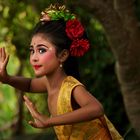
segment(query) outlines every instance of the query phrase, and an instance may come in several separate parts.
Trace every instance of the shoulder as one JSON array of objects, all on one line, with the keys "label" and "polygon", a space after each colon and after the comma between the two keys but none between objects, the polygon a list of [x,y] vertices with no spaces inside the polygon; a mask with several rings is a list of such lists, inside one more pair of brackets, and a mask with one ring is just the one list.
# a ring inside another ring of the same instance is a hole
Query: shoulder
[{"label": "shoulder", "polygon": [[82,85],[84,85],[82,83],[72,76],[67,76],[65,80],[64,79],[65,84],[66,84],[79,85],[77,84]]},{"label": "shoulder", "polygon": [[82,83],[75,78],[71,76],[68,76],[63,80],[60,91],[64,91],[62,92],[67,91],[68,93],[72,93],[74,91],[72,90],[76,90],[74,89],[80,86],[84,86]]},{"label": "shoulder", "polygon": [[80,94],[78,95],[83,94],[87,94],[87,92],[88,92],[86,88],[80,81],[75,78],[71,76],[68,76],[65,80],[65,86],[70,89],[71,89],[71,93],[75,95],[76,93],[77,95]]},{"label": "shoulder", "polygon": [[87,90],[85,86],[81,85],[77,85],[79,86],[75,86],[75,88],[73,88],[72,92],[72,96],[78,105],[82,107],[83,106],[87,105],[88,104],[92,104],[92,106],[97,107],[103,108],[101,104],[96,98],[97,97],[95,97]]},{"label": "shoulder", "polygon": [[82,83],[75,78],[71,76],[67,76],[64,81],[63,83],[63,87],[64,86],[68,88],[71,88],[73,90],[75,87],[80,86],[84,86]]}]

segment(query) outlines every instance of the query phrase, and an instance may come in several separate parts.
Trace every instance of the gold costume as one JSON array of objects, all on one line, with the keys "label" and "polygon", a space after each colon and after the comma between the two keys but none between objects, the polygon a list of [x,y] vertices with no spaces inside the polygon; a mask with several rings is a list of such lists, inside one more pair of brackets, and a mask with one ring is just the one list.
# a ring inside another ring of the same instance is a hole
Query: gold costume
[{"label": "gold costume", "polygon": [[[123,139],[117,131],[112,124],[107,118],[108,117],[104,116],[103,117],[90,121],[78,123],[70,125],[64,125],[56,126],[54,127],[58,140],[123,140]],[[79,85],[84,86],[80,82],[73,77],[71,76],[67,76],[62,83],[59,93],[59,95],[57,103],[57,113],[58,115],[73,111],[71,103],[71,97],[72,91],[75,87]]]}]

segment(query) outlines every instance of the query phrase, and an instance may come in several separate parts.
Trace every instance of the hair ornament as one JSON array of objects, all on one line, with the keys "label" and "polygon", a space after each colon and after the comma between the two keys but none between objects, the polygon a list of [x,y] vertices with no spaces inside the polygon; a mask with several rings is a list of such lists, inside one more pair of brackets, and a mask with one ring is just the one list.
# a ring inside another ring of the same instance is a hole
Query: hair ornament
[{"label": "hair ornament", "polygon": [[88,50],[90,45],[89,46],[89,41],[85,38],[84,37],[84,33],[85,31],[83,25],[78,21],[80,20],[74,19],[72,20],[68,20],[66,24],[66,28],[65,30],[67,34],[67,35],[72,41],[72,43],[70,47],[70,52],[71,56],[74,56],[79,57],[84,55]]},{"label": "hair ornament", "polygon": [[41,16],[40,20],[43,21],[48,21],[64,19],[62,20],[66,21],[66,28],[65,30],[67,35],[71,40],[72,42],[70,48],[70,55],[73,56],[78,57],[82,56],[88,51],[90,44],[89,45],[89,40],[84,37],[84,35],[85,31],[83,26],[80,22],[76,17],[75,15],[70,13],[68,9],[67,10],[65,5],[60,6],[59,4],[52,5],[52,3],[45,11],[41,12]]},{"label": "hair ornament", "polygon": [[[67,7],[64,5],[60,6],[62,5],[57,4],[53,5],[51,4],[48,8],[44,9],[46,10],[41,13],[42,16],[41,21],[45,15],[49,15],[47,16],[50,17],[50,20],[55,20],[64,19],[66,21],[70,19],[74,19],[77,17],[73,14],[71,14],[69,10],[65,8]],[[48,21],[48,19],[45,20]]]}]

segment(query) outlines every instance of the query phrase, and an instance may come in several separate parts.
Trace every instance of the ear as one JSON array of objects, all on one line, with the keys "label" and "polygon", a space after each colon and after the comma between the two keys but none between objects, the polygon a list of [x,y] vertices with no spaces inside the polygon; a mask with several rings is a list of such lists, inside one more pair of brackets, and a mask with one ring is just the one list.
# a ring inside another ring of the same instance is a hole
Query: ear
[{"label": "ear", "polygon": [[69,51],[66,49],[62,50],[63,51],[59,54],[59,58],[61,63],[65,62],[69,55]]}]

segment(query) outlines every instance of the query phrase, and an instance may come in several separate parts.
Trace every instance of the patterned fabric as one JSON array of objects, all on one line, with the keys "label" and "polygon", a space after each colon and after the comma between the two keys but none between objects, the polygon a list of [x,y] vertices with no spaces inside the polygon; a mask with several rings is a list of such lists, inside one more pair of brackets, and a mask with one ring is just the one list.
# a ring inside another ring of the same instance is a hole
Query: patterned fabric
[{"label": "patterned fabric", "polygon": [[[90,121],[78,123],[71,125],[64,125],[56,126],[54,127],[58,140],[123,140],[123,139],[119,134],[112,124],[107,118],[108,117],[104,116],[103,117]],[[80,85],[83,86],[81,83],[74,78],[70,76],[68,76],[62,83],[59,93],[59,95],[57,105],[57,113],[58,115],[73,111],[71,103],[71,97],[72,91],[75,87]]]}]

